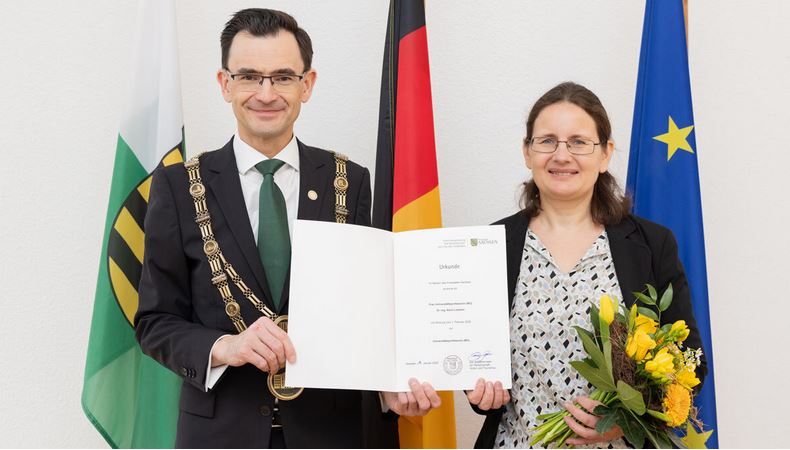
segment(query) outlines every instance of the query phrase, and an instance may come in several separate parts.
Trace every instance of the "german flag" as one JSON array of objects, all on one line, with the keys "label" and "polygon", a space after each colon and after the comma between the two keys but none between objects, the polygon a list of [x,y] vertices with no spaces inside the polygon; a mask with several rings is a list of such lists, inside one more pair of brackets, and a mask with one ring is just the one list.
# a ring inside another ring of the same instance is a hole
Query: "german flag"
[{"label": "german flag", "polygon": [[[388,23],[382,75],[373,216],[373,226],[394,232],[442,227],[435,144],[430,76],[426,34],[424,2],[420,0],[391,0]],[[399,431],[401,448],[456,448],[453,392],[441,392],[442,406],[422,418],[400,418]]]}]

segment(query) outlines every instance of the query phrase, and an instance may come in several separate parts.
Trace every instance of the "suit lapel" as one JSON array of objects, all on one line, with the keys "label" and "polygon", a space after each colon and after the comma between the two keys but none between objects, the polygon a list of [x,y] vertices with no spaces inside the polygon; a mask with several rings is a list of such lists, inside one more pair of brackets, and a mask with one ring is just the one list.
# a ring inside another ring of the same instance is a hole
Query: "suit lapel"
[{"label": "suit lapel", "polygon": [[239,175],[231,140],[227,145],[220,150],[207,169],[215,175],[207,182],[217,200],[217,205],[222,212],[230,230],[251,269],[258,284],[266,299],[266,303],[271,305],[271,295],[249,221],[248,214],[243,198]]},{"label": "suit lapel", "polygon": [[[331,183],[334,167],[321,160],[319,153],[297,140],[299,151],[300,165],[299,184],[300,182],[297,218],[305,220],[321,220],[321,212],[330,207],[334,210],[334,190]],[[278,314],[287,309],[290,293],[290,267],[284,283],[288,288],[283,291]],[[318,195],[314,201],[309,195],[310,191],[314,191]]]},{"label": "suit lapel", "polygon": [[527,230],[530,219],[526,214],[520,212],[515,215],[505,222],[506,230],[506,243],[508,290],[508,299],[509,309],[511,309],[521,265],[520,265]]},{"label": "suit lapel", "polygon": [[[651,253],[634,222],[627,216],[619,224],[607,226],[606,229],[609,240],[610,249],[616,273],[625,305],[629,308],[635,301],[632,291],[644,291],[645,283],[655,284],[652,274]],[[648,279],[643,278],[648,274]]]},{"label": "suit lapel", "polygon": [[[300,167],[300,187],[297,219],[312,220],[320,220],[320,213],[327,202],[331,201],[334,205],[334,190],[329,182],[330,176],[333,172],[324,161],[319,158],[319,154],[311,148],[303,144],[297,140],[299,149]],[[316,200],[310,199],[308,195],[310,191],[314,191],[318,196]]]}]

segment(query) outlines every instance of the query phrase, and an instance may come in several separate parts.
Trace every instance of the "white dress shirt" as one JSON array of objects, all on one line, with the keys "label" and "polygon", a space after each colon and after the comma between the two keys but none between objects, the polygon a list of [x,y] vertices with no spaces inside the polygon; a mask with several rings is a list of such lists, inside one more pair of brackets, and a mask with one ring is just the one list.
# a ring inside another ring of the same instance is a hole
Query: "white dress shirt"
[{"label": "white dress shirt", "polygon": [[[259,198],[260,188],[263,181],[263,175],[255,168],[256,164],[269,159],[241,139],[237,132],[233,141],[233,149],[237,165],[245,205],[256,244],[258,240],[259,206]],[[300,179],[299,166],[299,154],[297,141],[294,135],[289,142],[274,158],[286,163],[274,174],[274,182],[281,189],[286,204],[289,233],[292,239],[294,222],[297,217]],[[209,353],[205,390],[207,391],[213,387],[228,366],[226,365],[211,368],[211,355],[216,342],[229,335],[225,335],[216,340]]]},{"label": "white dress shirt", "polygon": [[[245,203],[253,233],[257,245],[258,235],[259,209],[259,198],[260,188],[263,181],[263,175],[255,168],[256,164],[269,159],[243,141],[237,134],[234,138],[233,146]],[[274,174],[274,182],[282,192],[286,203],[289,232],[292,236],[294,222],[297,216],[299,192],[299,154],[296,138],[292,137],[290,141],[274,158],[286,163]]]}]

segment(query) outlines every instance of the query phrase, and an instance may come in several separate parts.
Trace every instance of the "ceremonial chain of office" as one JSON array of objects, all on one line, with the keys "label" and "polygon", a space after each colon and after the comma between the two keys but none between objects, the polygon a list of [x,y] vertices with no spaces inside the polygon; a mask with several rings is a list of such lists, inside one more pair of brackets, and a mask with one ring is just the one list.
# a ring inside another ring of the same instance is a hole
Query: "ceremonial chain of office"
[{"label": "ceremonial chain of office", "polygon": [[[212,272],[211,282],[218,290],[225,307],[225,311],[239,334],[248,328],[241,315],[240,306],[233,297],[228,282],[228,277],[256,309],[282,329],[287,332],[287,315],[278,316],[259,299],[225,258],[215,237],[211,222],[211,217],[207,207],[206,190],[200,175],[200,159],[201,153],[184,163],[189,179],[189,192],[192,197],[196,213],[195,220],[200,230],[203,242],[203,249]],[[336,172],[334,183],[335,191],[335,217],[337,223],[345,223],[349,212],[346,206],[346,193],[348,185],[346,162],[348,157],[339,153],[334,153]],[[270,373],[268,379],[269,390],[277,399],[290,400],[299,396],[303,390],[302,388],[290,388],[284,385],[284,368],[274,374]]]},{"label": "ceremonial chain of office", "polygon": [[233,297],[228,284],[228,276],[233,281],[242,293],[253,305],[259,311],[265,316],[273,321],[277,319],[277,315],[262,302],[244,282],[232,266],[225,258],[215,238],[211,222],[211,218],[207,208],[206,195],[206,190],[201,178],[199,170],[201,153],[183,164],[187,170],[189,179],[189,192],[192,196],[196,212],[195,221],[198,225],[202,236],[203,248],[212,272],[212,282],[218,290],[225,306],[225,311],[239,333],[246,330],[247,326],[240,314],[240,306]]},{"label": "ceremonial chain of office", "polygon": [[346,207],[346,193],[348,186],[346,167],[347,156],[339,153],[334,153],[334,155],[336,166],[336,176],[334,181],[335,193],[335,217],[337,223],[345,223],[349,212]]}]

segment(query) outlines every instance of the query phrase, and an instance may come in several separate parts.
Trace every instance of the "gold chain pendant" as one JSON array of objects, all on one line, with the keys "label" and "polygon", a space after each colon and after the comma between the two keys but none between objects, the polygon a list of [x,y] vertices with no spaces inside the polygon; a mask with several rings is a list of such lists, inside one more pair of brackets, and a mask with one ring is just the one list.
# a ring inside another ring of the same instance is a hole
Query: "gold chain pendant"
[{"label": "gold chain pendant", "polygon": [[[269,390],[277,399],[285,401],[295,399],[303,392],[304,388],[285,387],[285,368],[283,367],[277,372],[273,374],[270,373],[267,379],[267,382]],[[273,322],[284,331],[287,331],[288,315],[280,315]]]}]

